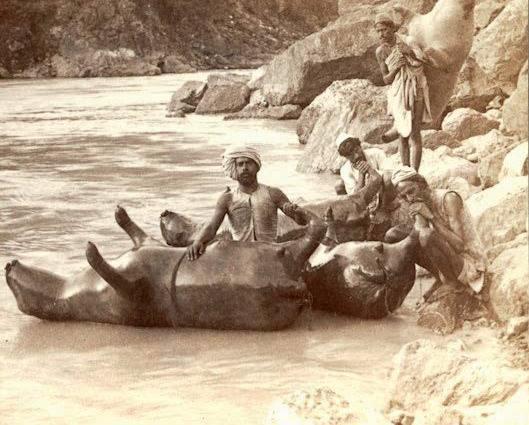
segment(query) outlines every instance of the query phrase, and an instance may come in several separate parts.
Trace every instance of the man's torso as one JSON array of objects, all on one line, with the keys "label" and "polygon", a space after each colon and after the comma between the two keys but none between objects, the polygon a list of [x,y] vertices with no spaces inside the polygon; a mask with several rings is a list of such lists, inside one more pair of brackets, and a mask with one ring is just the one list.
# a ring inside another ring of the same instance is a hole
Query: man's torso
[{"label": "man's torso", "polygon": [[238,188],[232,191],[227,213],[231,231],[234,240],[243,241],[258,241],[275,242],[277,233],[277,207],[270,194],[270,189],[267,185],[258,184],[257,190],[250,194],[244,193]]}]

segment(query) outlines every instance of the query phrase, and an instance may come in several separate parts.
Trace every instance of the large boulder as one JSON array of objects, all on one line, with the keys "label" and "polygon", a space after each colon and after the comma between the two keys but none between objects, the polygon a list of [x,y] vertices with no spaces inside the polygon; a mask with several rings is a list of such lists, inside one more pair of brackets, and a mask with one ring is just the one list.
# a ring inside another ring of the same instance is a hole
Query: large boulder
[{"label": "large boulder", "polygon": [[377,84],[383,83],[374,52],[380,41],[374,29],[374,17],[381,11],[400,4],[416,12],[425,13],[429,11],[435,2],[431,0],[391,0],[383,6],[358,5],[355,10],[341,17],[323,29],[295,43],[269,63],[259,85],[268,102],[273,105],[292,104],[308,105],[314,98],[325,90],[333,81],[348,79],[368,79]]},{"label": "large boulder", "polygon": [[503,121],[507,130],[514,132],[525,138],[528,137],[528,65],[527,61],[526,61],[519,75],[518,81],[516,89],[509,98],[505,101],[503,109]]},{"label": "large boulder", "polygon": [[[476,186],[479,182],[477,165],[466,160],[458,156],[453,155],[449,148],[440,147],[434,151],[424,148],[419,172],[426,178],[430,187],[435,188],[450,188],[454,190],[465,185],[460,183],[460,179],[466,181],[469,186]],[[399,167],[401,162],[399,153],[387,158],[384,164],[384,169],[395,169]],[[473,191],[468,185],[463,191],[462,196],[465,193],[472,193]]]},{"label": "large boulder", "polygon": [[484,190],[498,183],[500,179],[500,175],[505,159],[510,151],[511,147],[503,148],[485,156],[479,158],[478,167],[478,173],[481,181],[481,185]]},{"label": "large boulder", "polygon": [[455,94],[451,102],[454,107],[468,106],[483,111],[490,100],[500,93],[510,94],[514,91],[519,71],[528,57],[528,13],[526,0],[511,0],[493,21],[475,37],[471,52],[460,74]]},{"label": "large boulder", "polygon": [[478,359],[471,354],[461,340],[437,343],[429,340],[418,340],[405,345],[395,357],[390,380],[390,393],[387,411],[405,411],[414,416],[413,425],[479,424],[484,422],[475,422],[484,412],[486,417],[496,410],[529,380],[528,372],[506,367],[498,360]]},{"label": "large boulder", "polygon": [[245,107],[249,101],[251,92],[247,84],[250,78],[250,76],[234,74],[220,75],[214,74],[208,77],[207,84],[207,89],[199,103],[195,112],[198,114],[230,113],[239,111]]},{"label": "large boulder", "polygon": [[502,11],[509,0],[482,0],[476,4],[474,12],[475,29],[476,33],[487,27],[499,14]]},{"label": "large boulder", "polygon": [[422,143],[423,148],[435,150],[439,147],[444,146],[451,148],[460,147],[460,141],[453,136],[451,132],[440,130],[423,130],[421,132],[423,144]]},{"label": "large boulder", "polygon": [[476,228],[486,249],[490,249],[495,245],[512,240],[518,235],[526,231],[527,211],[527,192],[528,186],[526,177],[511,177],[504,179],[494,186],[472,196],[467,201],[467,205],[474,220]]},{"label": "large boulder", "polygon": [[442,130],[450,134],[457,140],[461,141],[471,137],[488,133],[490,130],[499,128],[500,122],[484,114],[469,108],[459,108],[447,114],[442,123]]},{"label": "large boulder", "polygon": [[527,240],[523,244],[518,246],[504,251],[495,259],[489,268],[488,273],[490,281],[490,300],[495,312],[500,320],[505,321],[515,317],[529,314],[529,270],[527,258],[529,254]]},{"label": "large boulder", "polygon": [[259,104],[252,104],[250,103],[244,107],[241,111],[230,114],[224,117],[225,120],[241,119],[264,119],[287,120],[291,120],[298,119],[302,113],[302,109],[300,105],[287,105],[275,106]]},{"label": "large boulder", "polygon": [[528,175],[528,170],[529,166],[528,161],[528,144],[527,140],[526,140],[517,146],[509,151],[509,153],[505,156],[499,176],[500,180],[507,177],[526,176]]},{"label": "large boulder", "polygon": [[339,156],[334,142],[339,133],[345,131],[367,143],[380,143],[380,136],[392,126],[392,120],[386,113],[386,103],[385,88],[375,86],[367,80],[346,80],[335,82],[313,101],[308,107],[304,109],[298,121],[297,132],[300,142],[307,145],[297,167],[297,171],[308,172],[319,172],[327,170],[338,170],[345,160]]},{"label": "large boulder", "polygon": [[461,142],[461,146],[453,149],[452,152],[455,155],[460,156],[474,162],[478,162],[480,158],[484,158],[494,153],[505,149],[514,147],[519,141],[515,138],[505,135],[496,129],[494,129],[483,135],[474,136],[462,141]]},{"label": "large boulder", "polygon": [[168,112],[167,116],[181,116],[186,113],[194,112],[198,104],[202,98],[206,90],[207,86],[205,82],[199,81],[187,81],[173,94],[170,102],[167,107]]},{"label": "large boulder", "polygon": [[317,388],[309,390],[299,390],[273,402],[264,425],[327,425],[331,424],[340,425],[362,424],[369,425],[391,425],[379,412],[360,402],[352,403],[342,396],[329,388]]}]

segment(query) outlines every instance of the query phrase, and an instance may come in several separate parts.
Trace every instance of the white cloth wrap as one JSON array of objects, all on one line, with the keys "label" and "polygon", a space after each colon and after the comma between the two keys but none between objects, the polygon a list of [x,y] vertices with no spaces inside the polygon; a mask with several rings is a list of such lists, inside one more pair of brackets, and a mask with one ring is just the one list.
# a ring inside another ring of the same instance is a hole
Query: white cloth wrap
[{"label": "white cloth wrap", "polygon": [[223,161],[222,164],[224,171],[225,175],[229,177],[234,180],[238,179],[237,178],[237,173],[236,166],[235,162],[236,158],[243,157],[248,158],[252,160],[257,164],[259,169],[261,168],[261,159],[259,154],[255,148],[248,146],[235,146],[227,148],[222,156]]},{"label": "white cloth wrap", "polygon": [[407,166],[403,166],[393,171],[391,178],[391,181],[394,186],[398,186],[396,185],[401,182],[409,179],[413,177],[418,174],[416,170],[411,167]]}]

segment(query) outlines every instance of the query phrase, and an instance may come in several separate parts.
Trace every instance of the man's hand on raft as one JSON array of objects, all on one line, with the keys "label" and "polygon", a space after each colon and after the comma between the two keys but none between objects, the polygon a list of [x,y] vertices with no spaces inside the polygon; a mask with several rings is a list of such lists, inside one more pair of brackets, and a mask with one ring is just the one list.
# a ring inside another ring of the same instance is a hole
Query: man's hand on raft
[{"label": "man's hand on raft", "polygon": [[206,244],[198,242],[192,242],[194,243],[187,247],[187,256],[188,260],[193,261],[197,259],[205,252]]}]

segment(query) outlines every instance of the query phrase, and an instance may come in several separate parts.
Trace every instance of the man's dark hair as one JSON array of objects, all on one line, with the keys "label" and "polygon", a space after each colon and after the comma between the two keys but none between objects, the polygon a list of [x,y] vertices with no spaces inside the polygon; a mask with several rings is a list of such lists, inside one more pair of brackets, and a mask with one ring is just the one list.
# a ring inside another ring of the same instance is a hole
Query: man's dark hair
[{"label": "man's dark hair", "polygon": [[338,149],[338,153],[342,156],[347,152],[344,152],[344,147],[346,143],[352,143],[357,146],[360,147],[361,147],[361,142],[359,138],[353,137],[349,137],[341,143]]}]

